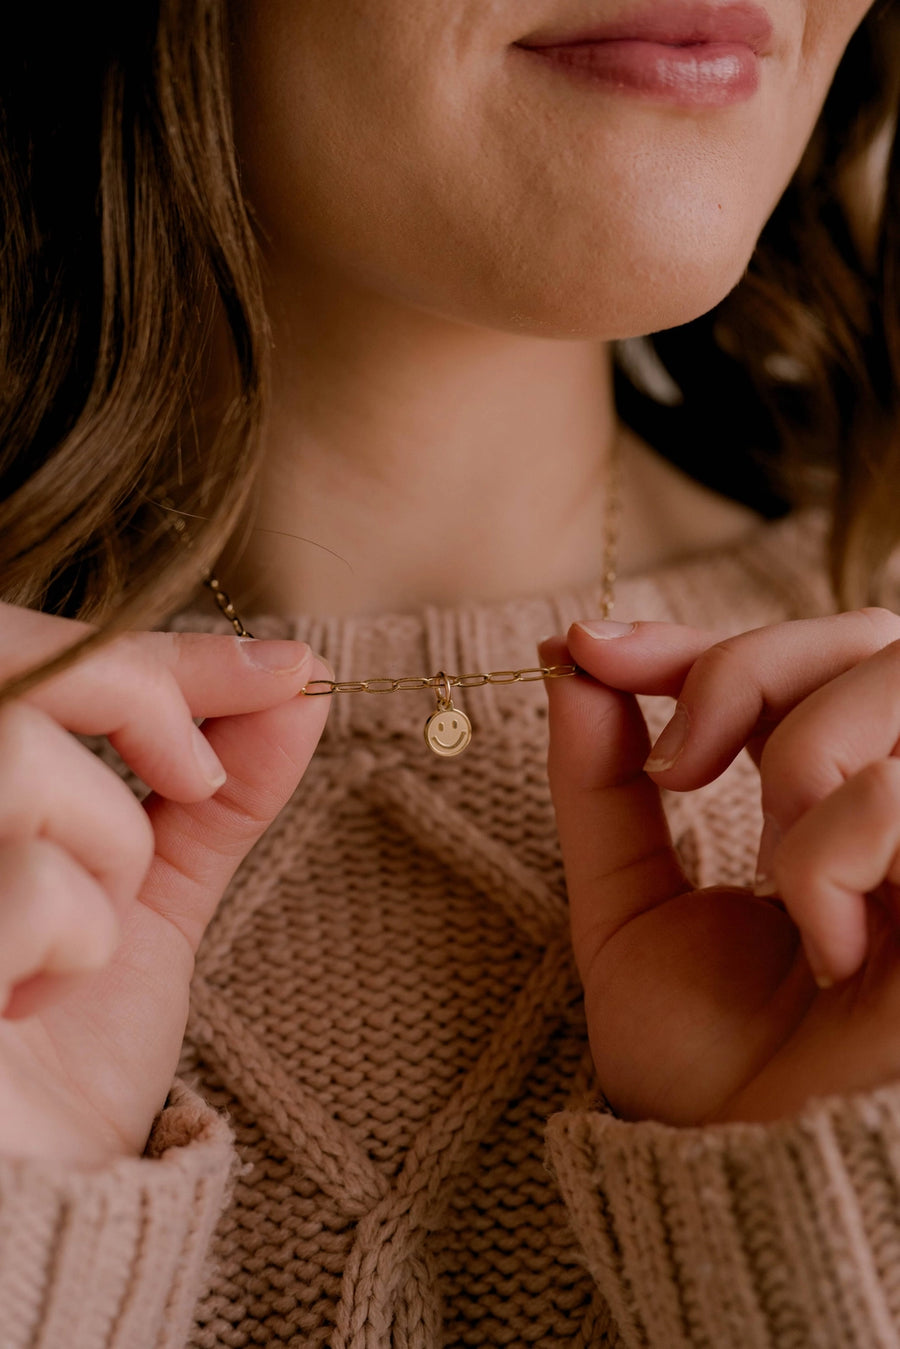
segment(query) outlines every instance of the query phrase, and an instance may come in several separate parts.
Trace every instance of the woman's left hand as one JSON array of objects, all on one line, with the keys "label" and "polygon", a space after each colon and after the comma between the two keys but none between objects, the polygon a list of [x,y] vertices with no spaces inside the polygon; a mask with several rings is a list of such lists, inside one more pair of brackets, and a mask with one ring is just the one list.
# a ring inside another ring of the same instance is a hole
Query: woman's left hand
[{"label": "woman's left hand", "polygon": [[[583,981],[592,1049],[604,1091],[620,1115],[686,1124],[729,1119],[769,1119],[793,1113],[814,1096],[874,1087],[900,1074],[900,618],[884,610],[865,610],[829,618],[776,625],[716,643],[710,634],[668,624],[643,623],[609,641],[617,625],[574,625],[566,638],[571,658],[593,677],[551,682],[550,772],[571,902],[574,949]],[[714,780],[745,744],[759,764],[765,817],[757,892],[727,887],[693,890],[672,848],[657,787],[688,790]],[[647,760],[649,739],[633,693],[665,694],[678,698],[676,713]],[[551,664],[567,659],[562,643],[550,643],[541,652]]]}]

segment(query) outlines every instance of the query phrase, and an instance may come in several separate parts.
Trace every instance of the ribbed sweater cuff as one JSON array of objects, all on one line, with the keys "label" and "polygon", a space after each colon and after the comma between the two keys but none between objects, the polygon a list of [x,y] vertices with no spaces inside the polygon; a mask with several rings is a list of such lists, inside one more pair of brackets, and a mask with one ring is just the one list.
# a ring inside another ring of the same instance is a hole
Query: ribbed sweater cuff
[{"label": "ribbed sweater cuff", "polygon": [[900,1087],[890,1086],[870,1094],[814,1101],[800,1117],[770,1125],[734,1124],[684,1130],[651,1122],[629,1124],[596,1112],[574,1111],[553,1116],[548,1127],[548,1152],[588,1265],[617,1322],[626,1346],[657,1349],[897,1349],[900,1344]]},{"label": "ribbed sweater cuff", "polygon": [[225,1121],[188,1088],[178,1082],[154,1125],[144,1158],[122,1158],[97,1171],[77,1171],[44,1161],[0,1159],[0,1343],[7,1349],[183,1349],[203,1277],[206,1251],[225,1197],[233,1155],[230,1131]]}]

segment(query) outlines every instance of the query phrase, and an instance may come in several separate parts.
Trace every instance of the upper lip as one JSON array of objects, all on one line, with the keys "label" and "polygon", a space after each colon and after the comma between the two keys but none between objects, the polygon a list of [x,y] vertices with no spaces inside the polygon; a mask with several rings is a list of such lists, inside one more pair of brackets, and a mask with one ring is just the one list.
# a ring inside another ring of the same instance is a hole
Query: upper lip
[{"label": "upper lip", "polygon": [[714,4],[704,3],[658,3],[601,23],[565,27],[559,24],[540,29],[518,40],[514,45],[532,48],[629,40],[644,41],[676,46],[736,43],[747,46],[758,55],[766,54],[771,48],[773,26],[765,10],[749,0],[739,0],[735,3]]}]

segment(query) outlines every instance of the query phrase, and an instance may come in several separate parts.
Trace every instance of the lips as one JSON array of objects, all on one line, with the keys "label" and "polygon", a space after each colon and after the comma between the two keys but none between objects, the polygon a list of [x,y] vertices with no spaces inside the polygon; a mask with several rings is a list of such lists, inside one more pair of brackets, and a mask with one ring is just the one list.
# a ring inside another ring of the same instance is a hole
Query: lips
[{"label": "lips", "polygon": [[668,2],[593,25],[543,28],[521,38],[513,45],[531,57],[583,83],[588,82],[606,89],[685,106],[725,106],[751,97],[759,85],[761,60],[772,51],[773,26],[764,8],[749,2],[718,5]]},{"label": "lips", "polygon": [[629,15],[623,15],[606,23],[565,28],[559,25],[538,30],[518,40],[515,45],[533,50],[561,46],[634,40],[673,46],[735,44],[746,45],[755,55],[764,55],[770,50],[773,32],[771,21],[762,6],[750,3],[735,3],[722,5],[661,3]]}]

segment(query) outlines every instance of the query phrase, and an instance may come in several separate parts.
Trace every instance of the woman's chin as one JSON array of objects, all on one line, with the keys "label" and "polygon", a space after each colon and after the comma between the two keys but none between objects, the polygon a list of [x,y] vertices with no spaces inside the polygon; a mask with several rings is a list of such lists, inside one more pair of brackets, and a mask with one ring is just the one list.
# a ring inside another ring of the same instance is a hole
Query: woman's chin
[{"label": "woman's chin", "polygon": [[676,284],[644,288],[635,284],[625,296],[618,288],[561,285],[550,291],[542,287],[509,300],[496,312],[484,316],[484,325],[507,331],[549,338],[614,341],[639,336],[688,323],[713,309],[736,285],[745,271],[746,263],[724,271],[720,277],[711,277],[707,269],[694,278],[682,273]]}]

